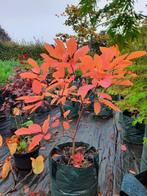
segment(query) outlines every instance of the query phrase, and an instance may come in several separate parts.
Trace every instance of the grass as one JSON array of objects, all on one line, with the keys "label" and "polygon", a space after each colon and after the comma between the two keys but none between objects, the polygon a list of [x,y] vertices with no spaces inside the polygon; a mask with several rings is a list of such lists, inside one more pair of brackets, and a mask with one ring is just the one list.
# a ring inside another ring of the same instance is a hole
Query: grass
[{"label": "grass", "polygon": [[5,84],[10,75],[11,75],[14,73],[13,69],[14,71],[14,67],[19,65],[19,62],[18,61],[14,61],[10,60],[11,61],[5,60],[7,61],[1,61],[0,59],[0,85],[4,84],[4,82]]}]

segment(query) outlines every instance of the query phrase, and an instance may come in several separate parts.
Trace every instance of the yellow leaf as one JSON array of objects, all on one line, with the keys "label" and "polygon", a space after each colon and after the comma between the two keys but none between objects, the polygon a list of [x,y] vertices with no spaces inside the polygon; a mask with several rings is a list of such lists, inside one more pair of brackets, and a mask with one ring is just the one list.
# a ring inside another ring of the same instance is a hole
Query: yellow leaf
[{"label": "yellow leaf", "polygon": [[11,169],[11,159],[8,157],[5,161],[5,162],[2,168],[2,174],[1,172],[2,179],[5,179],[8,175]]},{"label": "yellow leaf", "polygon": [[10,137],[12,138],[7,138],[6,141],[8,147],[11,155],[13,155],[16,151],[18,143],[18,138],[15,136]]},{"label": "yellow leaf", "polygon": [[100,112],[101,108],[101,106],[99,102],[94,102],[94,111],[96,115]]},{"label": "yellow leaf", "polygon": [[3,143],[3,139],[1,135],[0,136],[0,147],[1,147]]},{"label": "yellow leaf", "polygon": [[31,158],[32,162],[32,167],[34,174],[39,174],[43,172],[44,168],[44,157],[41,155],[40,155],[35,159],[36,158]]},{"label": "yellow leaf", "polygon": [[19,116],[21,114],[21,110],[19,108],[15,107],[13,110],[13,115],[15,116]]}]

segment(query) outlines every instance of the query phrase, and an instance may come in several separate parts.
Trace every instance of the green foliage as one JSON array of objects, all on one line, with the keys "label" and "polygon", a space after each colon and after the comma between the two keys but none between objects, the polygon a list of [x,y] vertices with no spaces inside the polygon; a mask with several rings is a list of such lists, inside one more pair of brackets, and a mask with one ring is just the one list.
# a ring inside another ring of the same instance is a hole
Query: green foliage
[{"label": "green foliage", "polygon": [[107,31],[111,38],[114,44],[115,43],[116,43],[123,47],[125,46],[128,41],[131,41],[138,37],[139,33],[139,29],[141,21],[144,18],[142,14],[136,12],[134,8],[134,5],[135,1],[133,0],[113,0],[113,1],[104,7],[103,12],[105,15],[110,21],[110,22],[108,25],[108,31]]},{"label": "green foliage", "polygon": [[0,59],[0,85],[1,85],[7,81],[8,77],[14,73],[13,71],[14,67],[19,65],[19,62],[17,61],[12,60],[10,61],[11,60],[1,61]]},{"label": "green foliage", "polygon": [[[109,92],[112,94],[116,95],[120,95],[124,98],[117,102],[118,103],[122,110],[122,111],[127,110],[134,113],[135,110],[138,114],[136,119],[135,117],[134,123],[145,121],[143,122],[147,123],[147,56],[144,56],[134,61],[134,65],[131,66],[127,69],[134,72],[138,75],[137,76],[132,87],[127,88],[119,87],[111,88]],[[124,49],[123,50],[124,53],[129,53],[132,51],[142,50],[146,50],[147,48],[147,27],[145,26],[144,26],[139,29],[140,33],[138,37],[133,42],[129,41],[127,45],[128,47]]]},{"label": "green foliage", "polygon": [[147,138],[145,136],[144,138],[144,142],[143,142],[146,146],[147,144]]},{"label": "green foliage", "polygon": [[139,64],[131,66],[129,69],[135,71],[138,75],[134,82],[134,85],[130,87],[126,88],[120,87],[115,87],[110,89],[109,93],[116,95],[118,94],[122,96],[124,98],[116,102],[120,107],[123,110],[121,111],[127,110],[133,113],[134,113],[135,110],[138,114],[139,113],[136,117],[137,117],[134,122],[134,124],[138,122],[143,122],[147,123],[147,61],[146,64],[142,65]]},{"label": "green foliage", "polygon": [[33,121],[31,120],[29,120],[25,122],[21,125],[24,127],[27,127],[33,124]]},{"label": "green foliage", "polygon": [[96,14],[93,14],[91,18],[95,25],[97,24],[97,26],[99,25],[101,21],[106,21],[103,23],[107,28],[107,32],[111,39],[111,43],[117,43],[121,48],[125,47],[128,41],[132,41],[138,37],[139,33],[139,29],[141,22],[145,17],[141,14],[136,12],[134,8],[134,6],[135,0],[111,0],[113,1],[108,0],[106,5],[105,5],[103,9],[98,9],[97,5],[94,0],[93,1],[87,0],[81,0],[80,3],[82,16],[88,16],[89,14],[94,12]]},{"label": "green foliage", "polygon": [[0,42],[0,60],[4,60],[2,61],[9,60],[15,60],[17,59],[19,55],[26,53],[32,58],[37,60],[37,59],[41,58],[40,55],[42,53],[44,53],[44,49],[42,45],[40,44],[30,45],[32,44],[28,45],[19,44],[12,42]]}]

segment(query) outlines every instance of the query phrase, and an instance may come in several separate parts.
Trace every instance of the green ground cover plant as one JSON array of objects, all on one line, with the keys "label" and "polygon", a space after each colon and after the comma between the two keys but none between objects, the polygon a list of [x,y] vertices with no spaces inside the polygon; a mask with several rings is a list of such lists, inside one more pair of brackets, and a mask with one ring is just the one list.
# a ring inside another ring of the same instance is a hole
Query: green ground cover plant
[{"label": "green ground cover plant", "polygon": [[14,60],[8,60],[4,61],[0,60],[0,85],[3,85],[5,82],[6,84],[6,82],[9,77],[9,76],[14,74],[14,67],[18,66],[19,64],[19,62]]}]

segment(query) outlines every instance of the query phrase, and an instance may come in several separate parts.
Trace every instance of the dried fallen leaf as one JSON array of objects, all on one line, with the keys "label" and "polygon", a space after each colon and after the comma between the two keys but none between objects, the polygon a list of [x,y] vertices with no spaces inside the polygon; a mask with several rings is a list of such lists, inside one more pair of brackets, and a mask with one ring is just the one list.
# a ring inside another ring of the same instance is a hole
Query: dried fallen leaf
[{"label": "dried fallen leaf", "polygon": [[11,169],[11,161],[10,157],[7,157],[4,164],[2,168],[2,174],[1,172],[2,179],[5,179],[8,175]]},{"label": "dried fallen leaf", "polygon": [[12,138],[7,138],[6,141],[8,147],[11,155],[13,155],[16,151],[18,143],[18,138],[15,136],[10,137]]},{"label": "dried fallen leaf", "polygon": [[127,150],[126,145],[125,144],[121,144],[121,151],[124,152]]},{"label": "dried fallen leaf", "polygon": [[0,136],[0,147],[1,147],[3,143],[3,139],[1,135]]},{"label": "dried fallen leaf", "polygon": [[37,175],[43,172],[44,168],[44,157],[41,155],[40,155],[35,159],[36,158],[31,158],[32,162],[32,167],[34,174],[38,174]]}]

